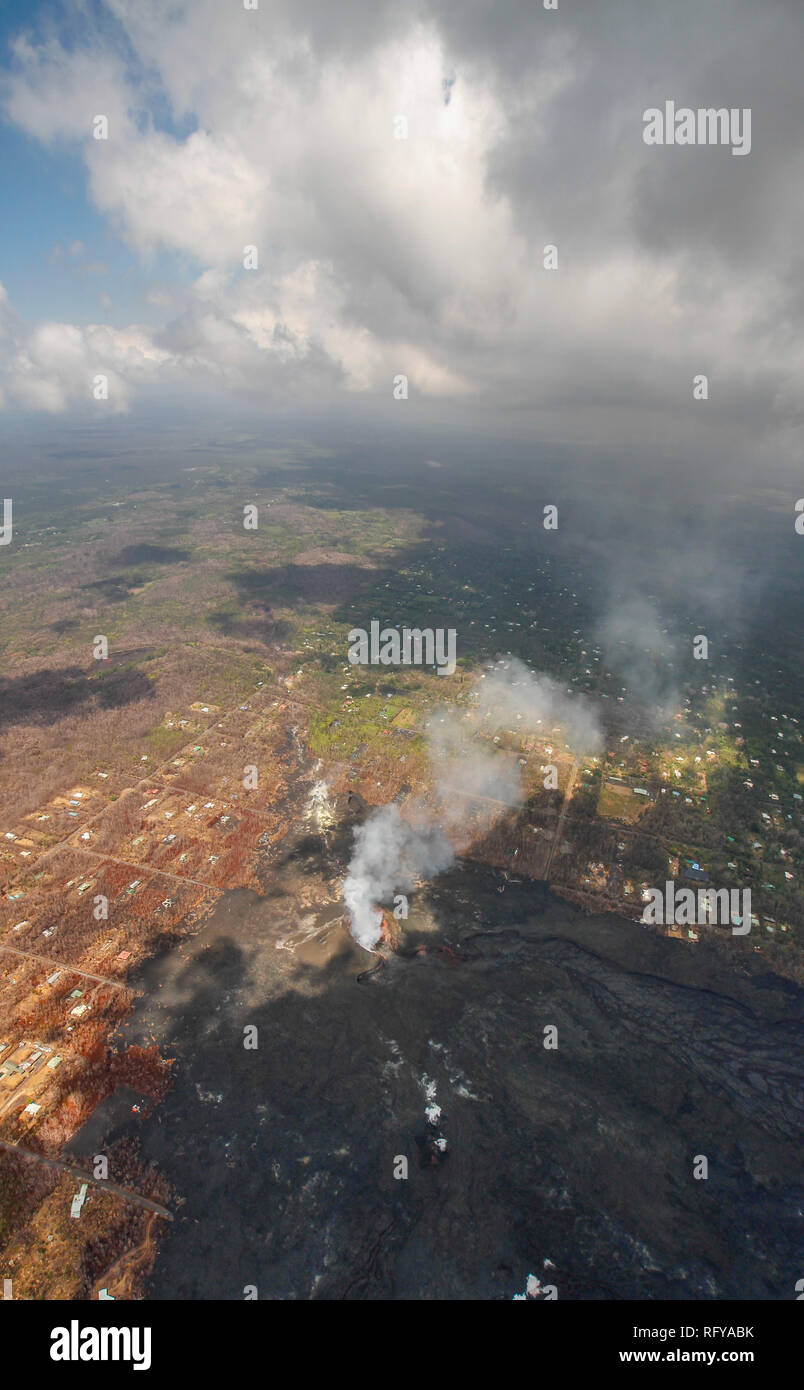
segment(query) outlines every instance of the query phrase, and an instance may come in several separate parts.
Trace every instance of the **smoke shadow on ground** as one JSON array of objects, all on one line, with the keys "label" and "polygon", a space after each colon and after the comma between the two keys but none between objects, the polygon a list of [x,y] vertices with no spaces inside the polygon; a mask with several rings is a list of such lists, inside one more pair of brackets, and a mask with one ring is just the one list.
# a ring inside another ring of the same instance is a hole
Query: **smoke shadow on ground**
[{"label": "smoke shadow on ground", "polygon": [[157,545],[152,543],[140,542],[125,547],[117,556],[115,562],[124,566],[147,564],[170,565],[180,564],[191,559],[191,554],[188,550],[171,545]]},{"label": "smoke shadow on ground", "polygon": [[251,642],[256,641],[269,645],[287,640],[293,630],[291,624],[284,620],[275,618],[269,605],[251,605],[244,609],[239,609],[236,613],[227,608],[209,611],[205,616],[210,627],[223,636]]},{"label": "smoke shadow on ground", "polygon": [[109,603],[122,603],[130,597],[134,589],[138,588],[146,583],[146,577],[141,574],[124,575],[120,574],[90,582],[81,586],[82,591],[96,592]]},{"label": "smoke shadow on ground", "polygon": [[9,724],[47,724],[56,722],[66,714],[95,701],[103,708],[118,708],[145,698],[154,699],[153,686],[142,672],[131,668],[115,668],[111,663],[107,669],[91,674],[79,667],[48,668],[14,678],[0,679],[0,727]]},{"label": "smoke shadow on ground", "polygon": [[367,556],[368,564],[332,563],[297,564],[292,563],[274,568],[258,568],[227,573],[226,579],[234,585],[244,602],[267,602],[266,595],[270,595],[272,601],[289,604],[296,600],[316,601],[322,599],[332,600],[358,591],[368,583],[378,580],[378,565],[384,577],[391,573],[386,556],[379,554],[373,557]]}]

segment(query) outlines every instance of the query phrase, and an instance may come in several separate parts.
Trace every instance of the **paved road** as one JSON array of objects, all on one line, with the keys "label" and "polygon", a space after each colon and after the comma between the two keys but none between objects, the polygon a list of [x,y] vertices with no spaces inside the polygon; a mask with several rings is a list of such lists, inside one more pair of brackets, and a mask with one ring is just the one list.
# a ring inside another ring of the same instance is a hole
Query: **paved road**
[{"label": "paved road", "polygon": [[104,862],[110,862],[135,871],[159,875],[180,883],[189,883],[211,892],[221,892],[220,888],[213,885],[190,877],[186,875],[180,876],[163,869],[144,863],[138,863],[121,859],[107,853],[89,850],[82,847],[69,846],[69,852],[83,854]]},{"label": "paved road", "polygon": [[571,799],[579,765],[579,760],[575,759],[571,768],[563,801],[553,840],[544,873],[544,881],[549,882],[552,863],[556,849],[559,844],[564,824]]},{"label": "paved road", "polygon": [[0,1148],[19,1154],[46,1166],[52,1167],[68,1173],[78,1181],[92,1185],[97,1190],[111,1193],[125,1200],[146,1208],[172,1222],[173,1214],[162,1205],[138,1194],[109,1182],[97,1179],[91,1174],[63,1160],[48,1157],[26,1149],[20,1145],[0,1139]]},{"label": "paved road", "polygon": [[54,968],[117,988],[139,996],[142,992],[119,980],[84,971],[62,961],[50,957],[0,944],[0,950],[22,957],[36,960]]}]

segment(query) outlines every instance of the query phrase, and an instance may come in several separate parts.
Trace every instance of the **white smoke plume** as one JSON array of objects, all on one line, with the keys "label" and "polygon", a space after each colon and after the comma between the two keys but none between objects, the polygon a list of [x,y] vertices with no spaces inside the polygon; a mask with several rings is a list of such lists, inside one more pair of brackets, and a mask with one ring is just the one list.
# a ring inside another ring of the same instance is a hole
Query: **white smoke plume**
[{"label": "white smoke plume", "polygon": [[350,919],[352,934],[361,946],[370,950],[379,938],[382,919],[374,904],[390,899],[395,892],[409,892],[420,877],[432,877],[447,868],[454,859],[453,846],[440,826],[427,816],[403,815],[396,803],[377,809],[355,832],[353,854],[343,892]]},{"label": "white smoke plume", "polygon": [[597,713],[589,701],[580,696],[568,696],[564,688],[551,678],[534,672],[516,657],[498,662],[474,687],[475,704],[486,725],[499,729],[522,729],[536,731],[561,726],[567,744],[578,753],[592,754],[602,746],[602,734]]},{"label": "white smoke plume", "polygon": [[618,672],[625,683],[625,694],[638,702],[660,722],[680,701],[677,684],[675,644],[666,629],[661,628],[658,613],[651,603],[640,597],[633,597],[613,604],[597,629],[611,670]]},{"label": "white smoke plume", "polygon": [[521,805],[524,798],[517,756],[496,748],[490,740],[497,730],[548,732],[560,725],[567,744],[578,752],[592,753],[602,745],[602,734],[594,710],[582,697],[568,698],[552,679],[537,675],[516,658],[499,662],[475,683],[465,708],[446,707],[433,715],[427,737],[432,786],[431,798],[402,809],[395,804],[377,809],[355,833],[354,849],[344,887],[344,899],[349,913],[352,933],[360,945],[371,950],[379,938],[382,919],[376,904],[389,901],[395,892],[409,892],[420,879],[433,877],[450,866],[462,845],[486,828],[500,814]]}]

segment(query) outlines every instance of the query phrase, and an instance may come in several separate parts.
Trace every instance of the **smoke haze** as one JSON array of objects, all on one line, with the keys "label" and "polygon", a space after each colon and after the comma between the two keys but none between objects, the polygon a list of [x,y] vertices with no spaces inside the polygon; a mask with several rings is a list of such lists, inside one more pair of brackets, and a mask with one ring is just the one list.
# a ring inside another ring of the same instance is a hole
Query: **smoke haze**
[{"label": "smoke haze", "polygon": [[524,798],[518,758],[486,741],[498,730],[549,732],[559,725],[568,745],[576,751],[593,752],[602,745],[601,729],[592,705],[581,697],[567,697],[555,681],[533,672],[517,658],[501,661],[479,678],[469,695],[468,708],[445,707],[434,715],[426,734],[432,785],[431,799],[400,807],[395,804],[375,810],[355,833],[354,850],[343,889],[353,936],[365,949],[372,949],[379,937],[382,920],[376,904],[390,901],[395,892],[408,893],[418,881],[442,873],[478,831],[478,810],[485,815],[485,829],[498,814],[522,806]]},{"label": "smoke haze", "polygon": [[609,667],[620,675],[627,690],[642,705],[655,712],[658,718],[679,700],[675,667],[676,648],[666,630],[661,630],[655,609],[643,598],[635,598],[612,606],[600,625],[598,633]]}]

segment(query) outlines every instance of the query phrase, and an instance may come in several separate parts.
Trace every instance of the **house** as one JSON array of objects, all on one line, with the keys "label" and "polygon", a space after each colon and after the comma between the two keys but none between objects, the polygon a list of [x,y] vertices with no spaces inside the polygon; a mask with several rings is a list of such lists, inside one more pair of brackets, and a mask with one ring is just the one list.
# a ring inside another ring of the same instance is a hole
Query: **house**
[{"label": "house", "polygon": [[[8,1059],[0,1065],[0,1080],[4,1080],[10,1077],[12,1078],[20,1075],[22,1070],[21,1065]],[[5,1089],[13,1089],[19,1082],[12,1080]]]},{"label": "house", "polygon": [[73,1196],[71,1206],[70,1216],[74,1219],[80,1218],[81,1210],[86,1198],[88,1183],[83,1183],[78,1193]]}]

